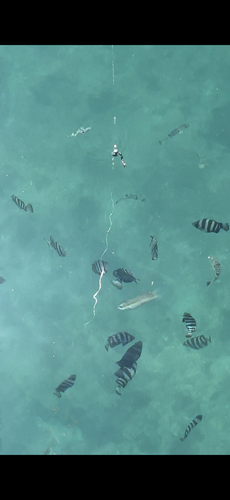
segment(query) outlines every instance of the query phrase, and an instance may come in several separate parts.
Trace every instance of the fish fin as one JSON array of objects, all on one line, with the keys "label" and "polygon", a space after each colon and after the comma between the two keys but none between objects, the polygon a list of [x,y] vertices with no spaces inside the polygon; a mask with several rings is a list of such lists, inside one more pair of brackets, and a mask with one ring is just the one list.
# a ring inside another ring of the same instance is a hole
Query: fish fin
[{"label": "fish fin", "polygon": [[59,398],[61,398],[61,393],[55,389],[56,390],[52,393],[55,395]]},{"label": "fish fin", "polygon": [[210,285],[210,284],[212,281],[213,280],[207,282],[207,286]]}]

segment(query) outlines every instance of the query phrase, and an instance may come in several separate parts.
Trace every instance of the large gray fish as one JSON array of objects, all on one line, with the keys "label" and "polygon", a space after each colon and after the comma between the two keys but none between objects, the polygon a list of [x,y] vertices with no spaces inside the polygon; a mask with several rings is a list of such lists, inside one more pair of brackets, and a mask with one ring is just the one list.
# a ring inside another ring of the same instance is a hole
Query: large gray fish
[{"label": "large gray fish", "polygon": [[154,236],[150,236],[151,240],[150,245],[151,250],[152,260],[154,260],[158,259],[158,250],[157,241],[155,237]]},{"label": "large gray fish", "polygon": [[129,369],[128,367],[120,368],[115,372],[115,376],[117,376],[116,382],[118,386],[117,388],[116,386],[116,393],[119,395],[121,395],[121,388],[124,388],[127,384],[128,382],[132,380],[132,379],[136,373],[137,364],[135,361],[132,366]]},{"label": "large gray fish", "polygon": [[131,342],[136,338],[132,335],[126,332],[120,332],[108,337],[107,342],[107,343],[105,346],[105,347],[108,352],[109,347],[113,348],[114,347],[120,344],[121,344],[124,346]]},{"label": "large gray fish", "polygon": [[14,195],[11,196],[11,197],[15,204],[21,209],[22,209],[27,212],[33,213],[33,208],[31,204],[25,205],[25,203]]},{"label": "large gray fish", "polygon": [[141,305],[154,299],[158,298],[156,292],[148,292],[144,294],[143,294],[128,300],[118,305],[118,309],[123,310],[131,309],[131,310],[135,309]]},{"label": "large gray fish", "polygon": [[61,396],[61,392],[65,392],[68,388],[73,386],[76,379],[76,374],[72,375],[66,380],[59,385],[55,390],[53,394],[60,398]]},{"label": "large gray fish", "polygon": [[212,343],[211,342],[211,338],[210,335],[207,339],[204,335],[200,335],[202,336],[194,337],[190,338],[183,343],[183,345],[184,345],[197,350],[198,349],[208,346],[208,342]]},{"label": "large gray fish", "polygon": [[189,124],[185,124],[185,123],[176,128],[172,130],[164,140],[160,141],[159,142],[160,145],[168,139],[173,137],[174,136],[181,134],[185,129],[189,127]]},{"label": "large gray fish", "polygon": [[207,257],[212,260],[211,261],[212,266],[215,272],[215,276],[213,280],[207,281],[207,286],[209,285],[216,280],[217,280],[221,273],[221,265],[219,261],[216,257]]},{"label": "large gray fish", "polygon": [[204,232],[211,233],[209,232],[219,233],[220,229],[227,231],[229,230],[229,224],[227,223],[215,222],[217,221],[205,218],[198,221],[193,222],[192,225],[197,228]]},{"label": "large gray fish", "polygon": [[183,438],[180,438],[181,441],[184,441],[187,437],[188,435],[191,431],[202,419],[203,418],[202,415],[197,415],[190,423],[187,428],[186,427],[185,433]]}]

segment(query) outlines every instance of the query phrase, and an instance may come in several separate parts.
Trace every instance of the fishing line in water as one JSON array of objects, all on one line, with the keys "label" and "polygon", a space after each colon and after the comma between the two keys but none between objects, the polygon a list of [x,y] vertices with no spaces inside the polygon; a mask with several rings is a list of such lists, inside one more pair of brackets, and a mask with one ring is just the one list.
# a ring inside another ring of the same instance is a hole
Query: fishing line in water
[{"label": "fishing line in water", "polygon": [[96,312],[96,306],[98,301],[97,296],[101,289],[102,283],[102,279],[103,275],[107,273],[108,267],[108,263],[103,261],[102,259],[108,249],[108,235],[112,227],[112,218],[114,211],[114,201],[112,195],[112,191],[111,194],[111,198],[112,210],[109,215],[109,227],[106,232],[105,237],[105,248],[102,254],[101,255],[100,260],[94,262],[92,266],[92,270],[99,275],[98,289],[97,290],[93,295],[94,302],[93,309],[93,318],[83,325],[86,326],[95,318]]},{"label": "fishing line in water", "polygon": [[[111,205],[112,209],[109,215],[109,226],[106,232],[105,237],[105,248],[101,255],[100,260],[94,262],[92,266],[92,270],[98,274],[99,274],[99,278],[98,287],[97,291],[93,295],[94,304],[93,307],[93,315],[92,319],[85,323],[84,326],[86,326],[95,318],[96,312],[96,307],[98,300],[97,296],[101,289],[102,283],[102,279],[108,268],[108,263],[102,260],[108,249],[109,244],[108,243],[108,236],[110,231],[112,227],[112,218],[114,211],[115,207],[113,197],[111,191]],[[115,143],[113,148],[112,155],[112,169],[114,169],[114,158],[119,155],[123,166],[127,166],[124,161],[123,156],[119,151]],[[112,84],[114,88],[115,82],[115,73],[114,54],[114,50],[113,45],[111,46],[112,52]],[[116,115],[113,118],[113,125],[116,126]]]}]

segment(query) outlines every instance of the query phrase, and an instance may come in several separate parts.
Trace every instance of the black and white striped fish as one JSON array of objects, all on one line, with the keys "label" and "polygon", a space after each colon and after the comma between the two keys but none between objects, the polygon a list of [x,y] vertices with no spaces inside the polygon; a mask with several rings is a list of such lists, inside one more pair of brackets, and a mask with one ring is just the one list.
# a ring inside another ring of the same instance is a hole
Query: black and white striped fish
[{"label": "black and white striped fish", "polygon": [[22,209],[27,212],[33,213],[33,208],[31,204],[25,205],[25,203],[14,195],[11,196],[11,197],[15,204],[21,209]]},{"label": "black and white striped fish", "polygon": [[136,278],[135,277],[132,272],[128,270],[123,268],[118,268],[120,269],[114,270],[113,275],[122,282],[127,283],[135,281],[137,284],[137,280],[138,281],[140,280]]},{"label": "black and white striped fish", "polygon": [[204,335],[200,335],[202,336],[194,337],[190,338],[183,343],[183,345],[190,347],[197,350],[198,349],[208,346],[208,342],[212,343],[211,342],[211,338],[210,335],[207,339]]},{"label": "black and white striped fish", "polygon": [[182,322],[185,322],[187,330],[186,338],[187,337],[192,337],[194,331],[195,333],[196,329],[196,321],[190,314],[185,312],[182,319]]},{"label": "black and white striped fish", "polygon": [[118,366],[123,369],[125,367],[131,368],[133,364],[133,363],[137,361],[141,355],[142,349],[142,343],[143,342],[139,341],[129,348],[121,359],[121,360],[117,362]]},{"label": "black and white striped fish", "polygon": [[118,386],[117,388],[116,386],[116,393],[119,395],[121,395],[121,388],[124,388],[127,384],[128,382],[132,380],[132,379],[136,373],[137,364],[135,361],[132,366],[129,368],[127,367],[121,368],[115,372],[115,376],[117,376],[116,382]]},{"label": "black and white striped fish", "polygon": [[157,241],[155,237],[154,236],[150,236],[151,240],[150,244],[152,260],[154,260],[158,259],[158,250]]},{"label": "black and white striped fish", "polygon": [[201,421],[202,421],[202,415],[197,415],[190,423],[187,428],[186,427],[185,433],[183,438],[180,438],[181,441],[184,441],[187,437],[191,430]]},{"label": "black and white striped fish", "polygon": [[108,337],[107,342],[107,343],[105,346],[105,347],[108,352],[109,347],[113,348],[114,347],[120,344],[121,344],[124,346],[129,343],[133,341],[135,338],[134,336],[126,332],[120,332]]},{"label": "black and white striped fish", "polygon": [[92,268],[93,272],[99,275],[107,273],[109,267],[107,262],[106,262],[102,260],[97,260],[92,264]]},{"label": "black and white striped fish", "polygon": [[219,233],[220,229],[227,231],[229,230],[229,224],[227,223],[216,222],[215,220],[207,219],[206,218],[192,223],[193,226],[199,229],[204,232],[211,233],[209,232]]},{"label": "black and white striped fish", "polygon": [[66,250],[61,246],[55,242],[51,235],[50,236],[50,241],[45,240],[49,246],[49,247],[54,249],[58,254],[59,256],[64,257],[66,256]]},{"label": "black and white striped fish", "polygon": [[59,385],[55,390],[53,394],[60,398],[61,396],[61,392],[65,392],[68,388],[73,386],[76,379],[76,374],[72,375],[66,380]]},{"label": "black and white striped fish", "polygon": [[221,265],[219,261],[216,257],[207,257],[212,260],[211,261],[212,266],[215,272],[215,276],[213,280],[207,281],[207,286],[209,285],[216,280],[217,280],[221,273]]}]

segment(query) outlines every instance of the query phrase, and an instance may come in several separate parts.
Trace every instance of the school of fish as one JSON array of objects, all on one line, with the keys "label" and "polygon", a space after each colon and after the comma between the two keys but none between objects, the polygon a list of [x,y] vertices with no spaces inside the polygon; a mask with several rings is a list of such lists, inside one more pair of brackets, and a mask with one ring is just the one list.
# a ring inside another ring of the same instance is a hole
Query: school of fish
[{"label": "school of fish", "polygon": [[[137,362],[142,354],[143,343],[140,339],[129,347],[119,361],[115,362],[119,367],[114,374],[116,378],[116,386],[115,390],[116,394],[121,395],[122,391],[137,373]],[[211,343],[211,336],[202,334],[193,336],[197,329],[197,323],[194,317],[186,311],[183,315],[182,320],[186,327],[184,346],[189,347],[188,355],[196,357],[201,355],[192,353],[192,350],[200,351]],[[129,287],[136,286],[140,280],[134,273],[125,267],[119,267],[112,272],[115,279],[111,280],[112,285],[119,290],[122,290],[124,284]],[[117,307],[118,310],[134,310],[145,304],[158,298],[156,291],[147,291],[121,302]],[[221,229],[227,232],[230,225],[226,222],[218,222],[213,219],[203,218],[191,223],[194,227],[205,233],[219,233]],[[123,347],[135,341],[135,336],[125,331],[119,331],[108,336],[105,346],[107,352],[111,349],[115,349],[119,346]],[[91,268],[94,273],[100,276],[99,282],[101,287],[101,278],[109,272],[109,264],[101,258],[92,263]],[[57,386],[53,393],[59,398],[68,389],[73,387],[76,380],[76,374],[70,376]],[[215,275],[212,280],[207,281],[207,287],[219,278],[221,271],[221,265],[218,257],[209,257]],[[184,123],[170,132],[164,139],[159,141],[160,145],[185,131],[190,125]],[[55,250],[60,257],[65,257],[67,253],[64,247],[58,244],[50,234],[50,239],[46,241],[49,247]],[[199,413],[188,425],[183,436],[179,440],[184,441],[192,430],[202,421],[203,416]],[[152,262],[158,260],[158,243],[155,236],[150,236],[151,240],[149,244]],[[11,197],[14,203],[23,211],[33,213],[33,207],[30,203],[26,204],[16,196],[12,195]],[[145,201],[145,197],[134,194],[126,194],[125,196],[117,200],[116,204],[123,200],[129,199],[139,201]],[[126,166],[122,155],[115,144],[113,153],[113,157],[120,156],[123,166]],[[91,130],[91,127],[83,128],[81,126],[73,136],[81,135]],[[5,279],[0,276],[0,283],[4,283]]]}]

